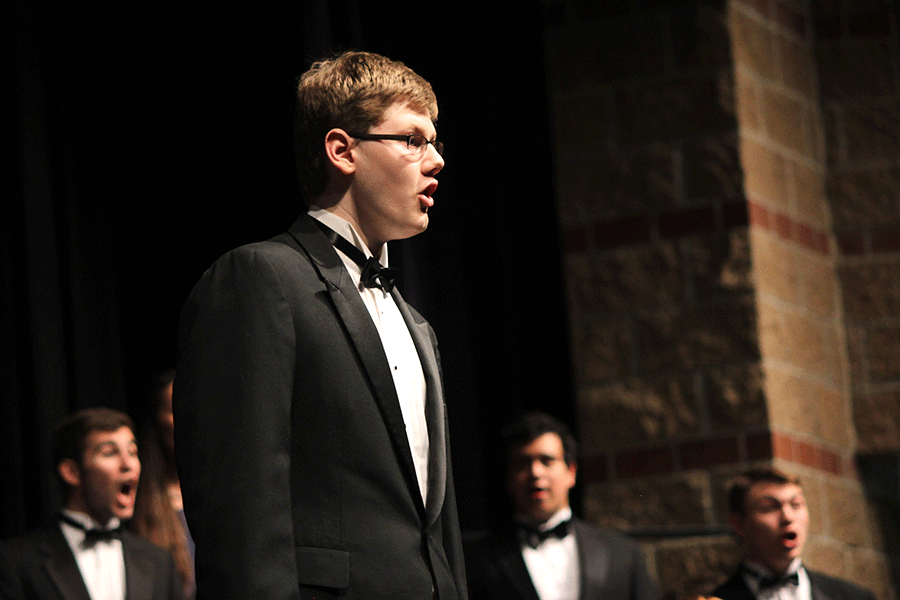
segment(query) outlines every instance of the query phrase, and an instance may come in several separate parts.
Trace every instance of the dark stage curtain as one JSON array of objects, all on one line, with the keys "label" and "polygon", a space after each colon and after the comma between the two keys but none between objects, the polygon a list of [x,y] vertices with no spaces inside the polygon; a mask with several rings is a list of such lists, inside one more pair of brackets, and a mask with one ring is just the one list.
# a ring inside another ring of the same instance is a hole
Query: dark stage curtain
[{"label": "dark stage curtain", "polygon": [[573,409],[542,53],[542,15],[539,2],[459,3],[413,10],[398,2],[305,0],[296,2],[247,3],[244,7],[104,3],[21,2],[3,26],[3,73],[9,85],[0,87],[3,138],[2,265],[0,292],[4,310],[0,336],[3,369],[2,438],[4,490],[0,498],[0,538],[34,527],[60,505],[48,452],[51,426],[74,409],[101,404],[126,410],[139,421],[146,417],[147,385],[154,373],[175,365],[178,312],[194,281],[218,255],[239,244],[265,239],[286,229],[303,207],[296,191],[291,134],[293,83],[314,59],[350,47],[375,51],[405,62],[433,82],[441,108],[438,130],[448,149],[429,232],[392,246],[392,257],[403,270],[403,295],[431,321],[440,339],[462,523],[469,531],[485,528],[501,509],[495,441],[497,428],[525,408],[544,408],[572,423]]}]

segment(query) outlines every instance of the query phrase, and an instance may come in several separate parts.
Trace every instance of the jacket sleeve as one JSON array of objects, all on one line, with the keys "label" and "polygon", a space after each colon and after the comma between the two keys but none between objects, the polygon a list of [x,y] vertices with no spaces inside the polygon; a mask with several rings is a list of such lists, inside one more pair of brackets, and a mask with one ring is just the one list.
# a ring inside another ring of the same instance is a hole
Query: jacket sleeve
[{"label": "jacket sleeve", "polygon": [[255,245],[227,253],[202,276],[183,309],[179,335],[181,355],[174,385],[176,456],[189,526],[196,545],[197,597],[217,600],[257,598],[276,600],[299,597],[291,513],[290,463],[291,459],[291,411],[295,373],[295,339],[288,299],[281,279],[268,254]]}]

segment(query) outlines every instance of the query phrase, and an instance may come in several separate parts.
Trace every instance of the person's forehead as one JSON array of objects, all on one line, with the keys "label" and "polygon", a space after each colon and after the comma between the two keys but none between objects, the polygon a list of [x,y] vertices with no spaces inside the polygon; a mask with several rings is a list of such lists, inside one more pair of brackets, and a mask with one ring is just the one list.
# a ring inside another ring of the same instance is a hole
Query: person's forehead
[{"label": "person's forehead", "polygon": [[789,501],[798,498],[803,498],[803,491],[799,486],[793,483],[787,483],[783,484],[772,482],[760,482],[751,486],[748,492],[747,498],[748,502],[761,501],[772,499],[780,501]]},{"label": "person's forehead", "polygon": [[113,431],[94,430],[89,433],[86,439],[86,447],[88,450],[95,449],[105,444],[112,443],[124,443],[128,444],[135,443],[135,437],[131,429],[127,426],[123,426],[118,429]]},{"label": "person's forehead", "polygon": [[563,456],[563,446],[562,441],[558,434],[551,432],[547,432],[537,437],[530,441],[512,448],[511,454],[515,456],[530,456],[547,455],[557,457]]},{"label": "person's forehead", "polygon": [[434,133],[435,127],[427,111],[415,108],[406,101],[396,101],[387,108],[383,114],[378,127],[385,125],[390,126],[412,127],[426,134]]}]

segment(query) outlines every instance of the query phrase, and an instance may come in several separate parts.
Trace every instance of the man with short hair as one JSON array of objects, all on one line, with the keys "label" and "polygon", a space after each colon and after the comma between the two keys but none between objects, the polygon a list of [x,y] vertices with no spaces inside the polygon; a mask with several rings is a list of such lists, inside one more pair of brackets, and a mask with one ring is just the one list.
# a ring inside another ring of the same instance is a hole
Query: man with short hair
[{"label": "man with short hair", "polygon": [[728,500],[731,525],[743,544],[744,557],[737,571],[711,594],[725,600],[875,600],[872,593],[848,582],[807,569],[802,565],[801,556],[809,532],[809,514],[804,494],[798,479],[772,468],[747,471],[734,481],[729,491]]},{"label": "man with short hair", "polygon": [[368,52],[348,52],[316,64],[300,78],[297,91],[296,142],[301,188],[310,207],[285,234],[226,253],[199,279],[184,308],[180,330],[181,356],[174,385],[176,451],[186,515],[196,546],[197,595],[199,600],[264,599],[465,600],[466,592],[439,359],[434,333],[426,321],[405,303],[394,284],[386,243],[425,231],[443,161],[436,135],[437,103],[430,84],[405,65]]},{"label": "man with short hair", "polygon": [[641,550],[635,543],[617,534],[601,529],[574,517],[570,507],[569,494],[576,481],[577,467],[577,445],[573,435],[563,423],[544,413],[527,413],[501,431],[505,445],[507,464],[507,490],[514,506],[514,525],[499,536],[473,544],[467,553],[467,566],[472,600],[658,600],[657,589],[647,571]]},{"label": "man with short hair", "polygon": [[181,586],[171,557],[166,551],[122,529],[122,523],[132,517],[136,492],[141,468],[131,419],[123,413],[108,408],[91,408],[76,412],[60,424],[54,434],[53,455],[58,477],[66,492],[65,505],[55,522],[20,538],[4,542],[0,548],[0,597],[11,600],[172,600],[182,598]]}]

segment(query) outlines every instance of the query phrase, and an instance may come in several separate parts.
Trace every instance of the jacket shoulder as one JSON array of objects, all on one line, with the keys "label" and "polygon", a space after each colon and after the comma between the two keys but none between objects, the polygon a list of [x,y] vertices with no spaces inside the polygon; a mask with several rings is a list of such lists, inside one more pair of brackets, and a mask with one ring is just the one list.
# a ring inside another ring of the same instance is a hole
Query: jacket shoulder
[{"label": "jacket shoulder", "polygon": [[824,574],[819,572],[807,570],[812,586],[820,590],[834,600],[875,600],[874,594],[868,590],[848,581]]}]

